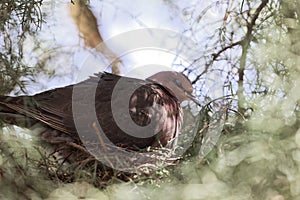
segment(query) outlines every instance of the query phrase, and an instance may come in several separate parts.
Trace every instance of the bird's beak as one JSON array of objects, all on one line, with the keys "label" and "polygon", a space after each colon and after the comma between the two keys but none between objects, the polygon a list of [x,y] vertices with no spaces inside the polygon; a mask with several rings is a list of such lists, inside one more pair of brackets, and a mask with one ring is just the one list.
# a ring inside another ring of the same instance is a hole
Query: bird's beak
[{"label": "bird's beak", "polygon": [[201,106],[200,102],[199,101],[193,94],[186,92],[186,96],[195,103],[200,106]]}]

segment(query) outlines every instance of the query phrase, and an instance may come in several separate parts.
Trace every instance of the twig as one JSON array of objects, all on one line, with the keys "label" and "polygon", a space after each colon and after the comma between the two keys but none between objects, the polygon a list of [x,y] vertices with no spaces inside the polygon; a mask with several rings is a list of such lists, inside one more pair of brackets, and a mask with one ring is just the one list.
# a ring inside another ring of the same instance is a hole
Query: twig
[{"label": "twig", "polygon": [[104,147],[104,151],[107,152],[107,148],[106,145],[101,136],[101,134],[99,130],[96,125],[96,121],[95,123],[94,121],[92,125],[97,135],[99,140],[102,147]]},{"label": "twig", "polygon": [[263,8],[267,5],[268,1],[269,0],[263,0],[262,2],[257,9],[256,9],[251,21],[247,25],[247,32],[244,38],[241,42],[242,48],[242,54],[240,60],[240,66],[238,70],[239,81],[238,82],[238,92],[237,90],[238,97],[240,101],[239,102],[238,110],[240,113],[244,113],[241,103],[243,102],[243,94],[244,90],[243,86],[244,80],[244,71],[246,67],[246,61],[249,47],[251,42],[253,38],[253,30],[257,19]]}]

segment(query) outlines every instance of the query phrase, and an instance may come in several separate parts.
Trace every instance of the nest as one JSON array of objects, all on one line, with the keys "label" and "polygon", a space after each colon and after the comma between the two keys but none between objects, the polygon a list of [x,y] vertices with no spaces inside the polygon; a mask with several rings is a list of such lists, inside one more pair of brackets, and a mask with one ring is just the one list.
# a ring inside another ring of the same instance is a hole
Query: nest
[{"label": "nest", "polygon": [[202,123],[199,125],[199,111],[195,117],[189,108],[184,110],[186,118],[183,122],[182,134],[180,134],[177,145],[173,148],[166,147],[154,148],[150,148],[135,150],[120,147],[116,145],[104,143],[98,129],[94,127],[95,132],[99,139],[95,141],[84,141],[77,135],[65,135],[55,134],[52,132],[48,133],[47,129],[39,129],[39,139],[42,139],[42,145],[47,146],[49,150],[42,153],[43,157],[39,162],[39,167],[45,169],[51,179],[57,179],[64,182],[72,182],[82,180],[89,182],[98,187],[105,186],[112,181],[122,181],[137,180],[143,176],[149,177],[157,171],[161,170],[167,167],[176,165],[180,160],[186,156],[191,156],[191,152],[188,148],[194,148],[195,142],[199,143],[207,127],[203,128],[199,132],[199,126],[203,126],[205,118],[201,118]]},{"label": "nest", "polygon": [[104,143],[98,129],[94,127],[94,134],[98,135],[98,140],[83,141],[78,135],[70,135],[56,131],[38,123],[30,128],[30,136],[38,138],[34,144],[40,156],[31,163],[35,163],[38,169],[44,173],[50,180],[68,183],[80,181],[84,181],[92,184],[99,188],[104,187],[116,182],[133,181],[137,181],[144,177],[148,178],[159,173],[169,167],[175,166],[184,158],[198,155],[200,147],[203,141],[203,137],[210,127],[208,125],[211,118],[207,113],[211,110],[207,107],[203,107],[201,112],[193,110],[189,105],[184,110],[184,119],[182,129],[176,146],[172,148],[165,147],[157,148],[150,148],[135,150],[120,147],[115,145]]}]

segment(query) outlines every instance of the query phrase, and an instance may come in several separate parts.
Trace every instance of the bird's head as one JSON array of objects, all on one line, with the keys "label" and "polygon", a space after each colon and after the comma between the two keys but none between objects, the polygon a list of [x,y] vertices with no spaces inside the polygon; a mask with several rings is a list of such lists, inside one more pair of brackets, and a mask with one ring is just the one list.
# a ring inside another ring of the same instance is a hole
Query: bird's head
[{"label": "bird's head", "polygon": [[147,78],[158,83],[172,91],[172,92],[177,98],[180,102],[182,102],[186,100],[191,100],[195,101],[196,100],[193,96],[192,94],[193,90],[193,86],[191,82],[184,74],[173,71],[163,71],[157,73]]}]

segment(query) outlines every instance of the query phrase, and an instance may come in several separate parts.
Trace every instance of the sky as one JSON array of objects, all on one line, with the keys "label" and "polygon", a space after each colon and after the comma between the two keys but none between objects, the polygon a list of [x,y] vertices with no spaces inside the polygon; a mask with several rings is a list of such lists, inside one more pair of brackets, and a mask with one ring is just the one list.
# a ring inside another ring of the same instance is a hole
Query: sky
[{"label": "sky", "polygon": [[[152,49],[146,48],[127,48],[133,44],[138,43],[138,39],[142,40],[143,34],[138,38],[126,39],[127,34],[133,31],[143,28],[155,28],[159,30],[167,30],[171,35],[184,32],[186,38],[190,42],[197,42],[197,47],[193,45],[192,50],[201,47],[202,37],[209,29],[200,28],[205,26],[200,22],[195,29],[201,29],[197,35],[191,36],[187,30],[192,26],[190,18],[197,16],[204,9],[210,5],[217,5],[216,1],[171,1],[172,3],[167,4],[162,0],[97,0],[90,0],[90,7],[98,21],[99,29],[103,38],[107,44],[113,51],[121,54],[123,63],[127,67],[121,68],[123,76],[124,75],[140,78],[145,78],[157,71],[163,66],[172,67],[182,65],[187,66],[192,57],[185,55],[177,58],[173,51],[164,51],[165,49],[160,47]],[[37,39],[42,40],[42,49],[37,49],[33,50],[35,38],[31,37],[27,37],[25,52],[27,52],[27,58],[25,59],[29,66],[38,61],[37,60],[45,57],[54,55],[55,59],[47,63],[46,68],[51,71],[55,71],[56,76],[38,75],[35,83],[30,83],[27,88],[29,94],[31,94],[81,81],[96,72],[109,69],[104,67],[99,55],[95,50],[84,47],[84,42],[79,36],[78,30],[69,14],[68,5],[70,1],[66,0],[54,0],[56,1],[45,0],[42,9],[46,14],[45,21]],[[205,23],[211,23],[212,28],[220,24],[214,22],[223,17],[217,13],[225,12],[223,6],[217,6],[205,14]],[[145,68],[151,65],[156,66],[151,70]],[[202,49],[197,49],[198,57]],[[57,49],[60,55],[54,54]],[[174,38],[173,43],[178,40]],[[195,10],[191,15],[191,10]],[[120,49],[124,51],[120,53]],[[132,69],[140,69],[135,71]]]}]

